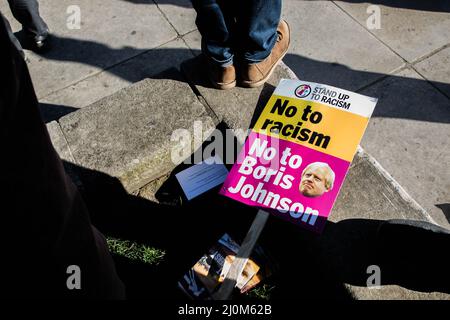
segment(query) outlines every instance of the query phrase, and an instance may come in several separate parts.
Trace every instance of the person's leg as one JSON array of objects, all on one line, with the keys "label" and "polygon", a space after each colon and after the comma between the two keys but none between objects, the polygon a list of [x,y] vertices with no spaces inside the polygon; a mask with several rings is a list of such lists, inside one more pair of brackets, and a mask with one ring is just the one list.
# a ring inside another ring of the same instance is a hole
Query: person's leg
[{"label": "person's leg", "polygon": [[231,65],[233,62],[233,54],[231,46],[231,34],[229,30],[229,18],[224,13],[225,9],[224,4],[214,0],[193,0],[192,3],[197,13],[196,22],[198,29],[202,36],[202,53],[212,60],[217,64],[224,67]]},{"label": "person's leg", "polygon": [[268,79],[278,63],[283,57],[287,51],[290,42],[289,27],[285,21],[280,22],[281,12],[281,0],[273,0],[269,1],[259,0],[251,0],[253,1],[243,2],[237,18],[237,27],[240,36],[239,43],[240,50],[239,55],[242,63],[241,72],[241,85],[248,87],[256,87],[261,85]]},{"label": "person's leg", "polygon": [[261,0],[252,0],[250,1],[242,1],[239,10],[237,10],[237,28],[239,31],[239,40],[240,58],[249,64],[261,62],[268,57],[277,40],[277,29],[280,21],[281,13],[281,0],[273,0],[269,1]]},{"label": "person's leg", "polygon": [[[45,125],[40,118],[37,100],[25,61],[10,40],[2,15],[0,13],[0,42],[2,49],[2,58],[0,62],[0,143],[1,147],[0,168],[0,186],[2,222],[0,233],[3,244],[1,270],[3,292],[11,297],[66,298],[124,298],[124,288],[115,271],[114,265],[103,237],[90,223],[89,213],[78,190],[65,173],[62,162],[52,145]],[[67,282],[70,275],[67,271],[73,264],[80,268],[81,289],[69,290]]]},{"label": "person's leg", "polygon": [[211,0],[192,0],[193,6],[197,13],[196,24],[202,36],[201,47],[204,55],[208,64],[209,77],[213,85],[220,89],[228,89],[235,86],[235,72],[233,64],[233,56],[234,58],[232,30],[234,22],[234,18],[230,14],[230,8],[229,1]]},{"label": "person's leg", "polygon": [[48,26],[42,18],[39,13],[39,5],[37,0],[8,0],[10,8],[12,12],[14,17],[21,23],[24,30],[27,35],[32,38],[38,48],[44,45],[44,41],[47,39],[49,32]]}]

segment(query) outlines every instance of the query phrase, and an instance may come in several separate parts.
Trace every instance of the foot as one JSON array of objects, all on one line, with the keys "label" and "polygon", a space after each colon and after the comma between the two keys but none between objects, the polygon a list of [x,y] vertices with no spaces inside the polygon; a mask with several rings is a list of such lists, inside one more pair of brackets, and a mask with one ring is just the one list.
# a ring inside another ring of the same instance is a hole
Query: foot
[{"label": "foot", "polygon": [[236,86],[236,74],[235,67],[232,65],[225,67],[216,64],[208,60],[207,67],[208,77],[212,85],[216,88],[221,90],[225,90],[230,89]]},{"label": "foot", "polygon": [[27,36],[28,40],[29,43],[30,41],[31,50],[41,52],[47,50],[49,47],[49,40],[50,34],[48,29],[47,29],[42,32],[38,34],[28,31],[25,32]]},{"label": "foot", "polygon": [[241,72],[241,84],[242,86],[251,88],[260,86],[268,80],[277,65],[286,54],[290,43],[290,31],[289,26],[286,21],[282,20],[279,25],[277,31],[277,40],[271,52],[267,58],[258,63],[243,65]]}]

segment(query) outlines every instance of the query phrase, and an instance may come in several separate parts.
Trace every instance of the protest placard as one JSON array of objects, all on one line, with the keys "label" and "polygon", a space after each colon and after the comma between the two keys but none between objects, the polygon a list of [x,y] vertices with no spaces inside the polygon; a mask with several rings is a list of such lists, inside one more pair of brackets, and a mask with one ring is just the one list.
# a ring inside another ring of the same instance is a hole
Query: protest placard
[{"label": "protest placard", "polygon": [[249,205],[258,207],[286,220],[316,232],[321,232],[329,215],[378,99],[330,86],[298,80],[290,80],[282,79],[273,93],[249,135],[236,161],[222,187],[220,193],[226,196]]}]

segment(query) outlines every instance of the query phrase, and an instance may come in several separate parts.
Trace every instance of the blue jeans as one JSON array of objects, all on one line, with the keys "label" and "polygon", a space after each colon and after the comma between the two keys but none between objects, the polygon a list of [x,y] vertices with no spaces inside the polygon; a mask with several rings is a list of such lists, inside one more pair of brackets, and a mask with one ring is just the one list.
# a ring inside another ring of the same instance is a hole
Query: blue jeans
[{"label": "blue jeans", "polygon": [[202,52],[213,61],[222,66],[227,66],[232,64],[235,56],[242,61],[250,64],[259,62],[268,57],[277,39],[277,28],[280,20],[281,12],[281,0],[192,0],[193,5],[197,13],[196,24],[202,36]]}]

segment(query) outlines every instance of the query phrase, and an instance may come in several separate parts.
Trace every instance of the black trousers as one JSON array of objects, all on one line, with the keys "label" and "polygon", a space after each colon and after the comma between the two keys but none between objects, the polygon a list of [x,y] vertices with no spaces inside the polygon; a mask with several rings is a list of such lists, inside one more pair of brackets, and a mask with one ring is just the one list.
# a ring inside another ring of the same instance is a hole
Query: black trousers
[{"label": "black trousers", "polygon": [[[2,290],[8,297],[54,298],[124,298],[124,286],[118,277],[104,237],[91,224],[88,210],[78,190],[65,173],[62,162],[52,145],[46,127],[40,117],[37,100],[25,61],[11,41],[2,15],[0,13],[0,44],[3,57],[0,61],[0,227],[1,258]],[[67,281],[73,273],[69,267],[74,265],[80,268],[81,289],[68,290]]]},{"label": "black trousers", "polygon": [[20,22],[26,31],[32,34],[37,35],[44,33],[48,28],[46,24],[39,14],[39,5],[37,0],[8,0],[9,5],[14,17]]}]

